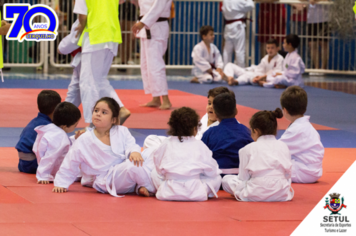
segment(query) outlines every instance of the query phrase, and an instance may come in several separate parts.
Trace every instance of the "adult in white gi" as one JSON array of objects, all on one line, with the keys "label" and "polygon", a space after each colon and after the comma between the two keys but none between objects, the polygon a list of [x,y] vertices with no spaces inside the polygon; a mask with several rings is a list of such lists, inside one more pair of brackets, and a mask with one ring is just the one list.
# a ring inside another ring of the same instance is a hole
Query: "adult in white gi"
[{"label": "adult in white gi", "polygon": [[263,83],[263,87],[275,87],[275,85],[281,85],[285,87],[296,85],[302,87],[304,86],[304,82],[302,78],[302,74],[304,73],[305,69],[305,65],[302,59],[299,55],[296,49],[292,52],[288,53],[283,63],[283,68],[282,72],[273,73],[273,74],[267,76],[267,82]]},{"label": "adult in white gi", "polygon": [[[172,106],[168,96],[168,87],[166,75],[165,63],[163,57],[167,49],[167,45],[169,36],[169,29],[168,18],[170,17],[172,4],[172,0],[137,0],[132,2],[137,2],[140,10],[140,21],[135,24],[132,28],[132,31],[136,37],[140,38],[141,44],[140,58],[141,60],[141,72],[145,94],[152,94],[152,101],[150,101],[142,106],[154,107],[158,107],[161,109],[168,109]],[[161,98],[162,96],[162,104],[161,102]]]},{"label": "adult in white gi", "polygon": [[288,147],[292,156],[292,182],[301,183],[313,183],[317,181],[322,175],[322,163],[324,155],[324,148],[320,140],[320,135],[315,129],[309,121],[310,116],[303,116],[303,117],[296,119],[287,129],[279,140],[285,143]]},{"label": "adult in white gi", "polygon": [[214,197],[219,189],[221,184],[221,179],[219,167],[215,159],[212,158],[212,153],[203,142],[192,137],[183,137],[183,142],[181,142],[177,136],[171,136],[163,142],[161,146],[153,152],[153,159],[155,167],[151,174],[152,180],[157,191],[156,194],[157,199],[161,200],[184,201],[203,201],[208,200],[208,197]]},{"label": "adult in white gi", "polygon": [[[146,148],[156,148],[160,146],[168,137],[164,136],[152,135],[148,135],[144,141],[144,143],[143,147]],[[219,121],[216,121],[209,126],[208,125],[208,114],[205,114],[200,121],[201,122],[201,126],[199,128],[195,137],[197,140],[201,140],[202,137],[205,131],[212,127],[219,125]]]},{"label": "adult in white gi", "polygon": [[283,63],[284,59],[278,52],[275,56],[270,59],[268,55],[264,56],[261,61],[259,65],[250,67],[245,69],[238,66],[232,63],[227,64],[224,69],[224,73],[228,78],[233,76],[234,80],[231,84],[229,80],[229,85],[239,85],[254,84],[259,85],[253,81],[256,77],[272,75],[274,73],[282,71]]},{"label": "adult in white gi", "polygon": [[36,140],[33,147],[33,151],[37,158],[38,166],[36,174],[37,181],[53,181],[56,174],[60,167],[62,163],[64,158],[68,152],[72,142],[68,137],[66,132],[61,128],[52,123],[47,125],[35,127],[37,134]]},{"label": "adult in white gi", "polygon": [[[97,44],[91,44],[89,38],[88,32],[85,32],[83,37],[82,48],[80,78],[79,82],[80,88],[81,99],[83,106],[83,111],[86,124],[92,122],[92,110],[96,101],[103,97],[111,97],[117,101],[121,108],[120,111],[120,124],[123,124],[126,119],[130,116],[130,112],[123,104],[113,88],[107,78],[113,59],[117,55],[118,47],[118,43],[114,42],[109,42]],[[88,16],[88,9],[85,0],[76,0],[75,2],[74,13],[84,16]],[[77,38],[85,27],[80,24],[80,28],[76,28],[78,31]],[[125,1],[120,0],[120,3]]]},{"label": "adult in white gi", "polygon": [[[193,49],[192,54],[193,62],[195,66],[192,71],[192,74],[198,79],[199,83],[208,83],[219,82],[223,79],[221,75],[217,70],[218,69],[222,70],[224,68],[224,64],[220,52],[216,46],[212,43],[210,43],[210,53],[204,41],[199,42]],[[206,72],[211,69],[212,73]]]},{"label": "adult in white gi", "polygon": [[134,192],[137,184],[137,188],[144,187],[150,192],[154,192],[155,190],[145,168],[145,161],[142,167],[137,167],[128,159],[131,153],[136,152],[141,153],[141,148],[135,142],[134,138],[126,127],[122,126],[113,126],[110,130],[110,134],[111,146],[106,145],[97,138],[94,133],[94,129],[88,127],[86,132],[80,136],[69,151],[58,172],[54,181],[54,186],[67,189],[74,181],[81,170],[86,176],[96,176],[93,184],[93,188],[102,193],[109,193],[113,196],[119,196],[116,194],[122,194]]},{"label": "adult in white gi", "polygon": [[227,63],[232,62],[232,58],[233,52],[235,52],[236,64],[241,67],[245,67],[245,40],[246,36],[245,30],[247,17],[247,13],[254,9],[254,2],[251,0],[223,0],[222,11],[225,19],[225,23],[224,34],[225,44],[223,52],[224,64],[227,65]]},{"label": "adult in white gi", "polygon": [[239,175],[225,175],[222,181],[223,190],[235,196],[236,199],[240,201],[288,201],[292,199],[294,195],[294,192],[291,186],[291,173],[292,165],[291,156],[289,151],[287,145],[280,141],[278,141],[274,135],[263,135],[258,138],[256,142],[250,143],[239,151],[240,160]]},{"label": "adult in white gi", "polygon": [[[58,47],[58,53],[63,55],[72,54],[73,58],[71,65],[73,68],[73,72],[71,82],[68,87],[67,98],[64,100],[73,104],[78,107],[81,103],[80,87],[79,80],[80,82],[81,60],[81,48],[82,47],[78,46],[79,37],[76,37],[76,33],[75,29],[79,26],[79,20],[77,20],[73,23],[70,34],[63,38]],[[73,51],[74,53],[76,55],[73,55]]]}]

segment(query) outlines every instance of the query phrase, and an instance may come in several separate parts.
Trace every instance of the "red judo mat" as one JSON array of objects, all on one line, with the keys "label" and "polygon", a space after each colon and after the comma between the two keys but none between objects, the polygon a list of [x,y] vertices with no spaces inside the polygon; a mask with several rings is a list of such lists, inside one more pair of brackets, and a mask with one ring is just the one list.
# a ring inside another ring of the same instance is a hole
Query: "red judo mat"
[{"label": "red judo mat", "polygon": [[[173,105],[172,109],[163,111],[156,108],[140,107],[139,105],[150,101],[151,97],[150,95],[145,95],[143,90],[115,90],[124,104],[131,112],[131,116],[124,125],[129,128],[146,129],[167,129],[167,124],[172,110],[184,106],[188,106],[196,110],[201,117],[206,113],[207,98],[203,96],[188,93],[176,90],[169,90],[170,98]],[[0,89],[0,110],[5,112],[0,112],[0,127],[25,127],[31,119],[37,116],[38,111],[37,104],[37,96],[42,89]],[[239,122],[249,127],[249,121],[253,114],[259,110],[243,106],[237,104],[238,113],[236,117]],[[289,122],[284,118],[278,121],[278,128],[284,130],[289,126]],[[336,130],[333,128],[316,124],[312,125],[318,130]],[[61,96],[64,101],[67,91],[67,89],[55,89]],[[78,126],[79,127],[85,127],[84,119],[82,118]]]},{"label": "red judo mat", "polygon": [[168,202],[160,201],[155,198],[144,198],[131,194],[121,198],[116,198],[109,195],[97,193],[94,189],[82,187],[79,183],[72,184],[67,193],[59,194],[52,193],[53,184],[47,185],[37,185],[35,175],[19,173],[17,169],[18,158],[15,148],[0,148],[0,235],[14,236],[31,235],[37,236],[46,235],[129,235],[165,235],[179,236],[184,235],[273,235],[290,235],[293,231],[356,159],[356,149],[336,148],[326,148],[323,166],[324,173],[321,179],[315,184],[292,184],[296,194],[291,202],[238,202],[231,195],[219,190],[219,198],[203,202]]}]

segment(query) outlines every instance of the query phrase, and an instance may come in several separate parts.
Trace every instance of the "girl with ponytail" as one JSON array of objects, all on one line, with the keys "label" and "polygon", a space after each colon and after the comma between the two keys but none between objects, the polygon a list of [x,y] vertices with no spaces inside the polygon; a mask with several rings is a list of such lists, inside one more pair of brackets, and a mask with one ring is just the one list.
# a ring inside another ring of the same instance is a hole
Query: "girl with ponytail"
[{"label": "girl with ponytail", "polygon": [[276,139],[277,127],[277,118],[283,118],[282,110],[278,108],[274,111],[260,111],[253,115],[250,121],[251,137],[256,141],[247,145],[239,151],[240,163],[238,176],[234,175],[225,175],[222,181],[222,185],[225,191],[233,195],[239,201],[288,201],[293,198],[294,192],[291,186],[291,172],[292,164],[290,152],[286,144]]}]

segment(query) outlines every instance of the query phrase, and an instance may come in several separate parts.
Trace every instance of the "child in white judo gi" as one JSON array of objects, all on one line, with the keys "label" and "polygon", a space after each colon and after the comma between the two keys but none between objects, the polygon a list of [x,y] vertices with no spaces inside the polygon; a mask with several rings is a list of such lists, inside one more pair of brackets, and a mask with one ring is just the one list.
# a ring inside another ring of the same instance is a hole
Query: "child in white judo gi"
[{"label": "child in white judo gi", "polygon": [[119,116],[120,108],[117,102],[112,98],[104,97],[95,104],[92,117],[94,128],[87,128],[87,131],[78,138],[66,156],[55,178],[53,192],[66,192],[68,188],[75,180],[80,172],[87,176],[96,176],[92,185],[97,191],[104,193],[108,193],[116,197],[120,194],[134,192],[136,188],[145,187],[148,191],[153,192],[154,188],[150,178],[144,168],[146,164],[142,158],[141,153],[141,149],[136,143],[134,138],[126,127],[117,125],[119,122]]},{"label": "child in white judo gi", "polygon": [[120,113],[120,119],[122,123],[130,116],[130,112],[123,104],[107,78],[113,59],[116,55],[118,50],[118,44],[121,43],[121,31],[118,16],[119,0],[105,1],[101,1],[99,5],[95,0],[75,0],[74,13],[79,14],[79,23],[75,30],[77,32],[76,37],[80,37],[77,45],[82,46],[80,77],[79,83],[81,99],[85,121],[87,123],[92,123],[92,109],[96,101],[103,97],[112,97],[118,102],[121,108]]},{"label": "child in white judo gi", "polygon": [[[220,86],[222,87],[217,87],[209,90],[208,95],[208,102],[206,108],[206,114],[200,119],[201,126],[199,126],[197,134],[195,136],[196,139],[201,140],[202,137],[205,131],[212,127],[219,125],[219,121],[218,121],[215,113],[213,107],[213,102],[214,98],[220,94],[225,93],[230,93],[231,91],[226,87]],[[148,148],[157,147],[168,137],[164,136],[151,135],[147,136],[144,142],[144,148]]]},{"label": "child in white judo gi", "polygon": [[225,41],[223,53],[224,63],[226,66],[228,62],[232,62],[232,58],[233,52],[235,52],[236,64],[244,69],[245,65],[245,44],[246,34],[245,30],[247,17],[247,13],[254,9],[254,2],[251,0],[223,0],[222,12],[224,16],[225,21],[224,36]]},{"label": "child in white judo gi", "polygon": [[166,75],[165,62],[163,57],[167,49],[169,34],[169,27],[168,20],[171,14],[172,0],[136,0],[132,3],[138,2],[140,13],[139,21],[132,28],[133,34],[140,39],[141,44],[140,48],[141,70],[142,77],[145,94],[152,94],[152,101],[142,105],[148,107],[158,107],[163,110],[171,108],[171,103],[168,96],[168,87]]},{"label": "child in white judo gi", "polygon": [[279,72],[271,74],[266,77],[266,81],[262,80],[259,81],[259,84],[264,87],[271,88],[273,87],[278,88],[284,88],[295,85],[299,86],[303,86],[304,84],[302,76],[305,70],[305,65],[302,59],[298,54],[297,49],[300,43],[300,39],[297,35],[291,34],[284,39],[283,46],[284,50],[288,53],[283,63],[283,70]]},{"label": "child in white judo gi", "polygon": [[216,161],[212,157],[212,153],[202,141],[195,138],[199,125],[199,115],[192,109],[187,107],[183,107],[172,112],[170,119],[168,123],[170,127],[169,133],[171,136],[164,141],[152,154],[153,160],[155,167],[151,174],[152,180],[154,185],[157,190],[156,194],[156,198],[160,200],[181,201],[206,201],[210,197],[217,196],[217,192],[221,184],[221,179],[219,167]]},{"label": "child in white judo gi", "polygon": [[227,64],[224,69],[224,73],[227,78],[228,84],[232,86],[235,85],[242,85],[251,84],[258,85],[258,81],[262,80],[266,80],[267,75],[270,75],[274,73],[282,71],[283,62],[284,58],[278,53],[279,48],[277,39],[269,39],[266,44],[266,49],[267,55],[263,57],[259,65],[256,66],[254,65],[248,68],[242,68],[235,64],[231,63]]},{"label": "child in white judo gi", "polygon": [[303,116],[306,111],[308,102],[307,93],[301,88],[297,86],[291,86],[284,91],[281,96],[281,104],[285,118],[291,122],[291,124],[284,133],[280,139],[280,141],[284,142],[289,148],[292,158],[293,167],[292,168],[292,181],[298,183],[315,183],[322,175],[322,163],[324,155],[324,148],[320,140],[320,136],[319,134],[312,125],[309,120],[311,116]]},{"label": "child in white judo gi", "polygon": [[202,41],[195,46],[192,53],[193,62],[195,66],[192,71],[192,73],[195,77],[189,82],[193,83],[207,83],[220,82],[224,78],[223,69],[224,66],[220,52],[217,47],[213,44],[214,40],[214,30],[212,26],[203,26],[200,30],[200,34]]},{"label": "child in white judo gi", "polygon": [[37,137],[33,147],[33,151],[37,158],[38,166],[36,176],[39,184],[48,184],[49,182],[53,182],[54,178],[62,163],[64,158],[72,144],[72,142],[66,134],[73,132],[77,125],[81,117],[80,111],[74,104],[67,102],[61,102],[56,108],[53,115],[53,123],[46,125],[36,127]]},{"label": "child in white judo gi", "polygon": [[278,108],[274,111],[260,111],[253,115],[250,121],[251,135],[255,142],[247,145],[239,151],[240,159],[239,175],[225,175],[222,181],[223,189],[234,196],[239,201],[288,201],[293,198],[294,192],[291,186],[291,175],[292,163],[290,153],[286,144],[276,139],[277,129],[277,118],[283,118],[282,110]]}]

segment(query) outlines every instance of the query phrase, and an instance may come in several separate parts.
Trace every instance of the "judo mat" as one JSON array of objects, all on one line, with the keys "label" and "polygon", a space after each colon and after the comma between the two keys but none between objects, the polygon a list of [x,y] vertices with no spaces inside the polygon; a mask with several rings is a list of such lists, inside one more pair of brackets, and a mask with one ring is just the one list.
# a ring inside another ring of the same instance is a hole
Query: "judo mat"
[{"label": "judo mat", "polygon": [[[22,130],[37,114],[36,97],[41,89],[53,89],[59,92],[64,100],[69,80],[28,80],[12,79],[0,84],[0,235],[18,236],[25,235],[174,235],[290,235],[294,230],[356,159],[356,104],[356,96],[339,92],[307,87],[309,101],[307,115],[311,115],[311,121],[319,133],[326,149],[323,164],[323,176],[316,184],[292,184],[295,194],[293,200],[288,202],[273,202],[267,203],[239,202],[224,191],[218,191],[219,198],[203,202],[165,202],[152,198],[145,198],[130,194],[122,198],[115,198],[107,194],[101,194],[90,188],[81,187],[78,182],[69,187],[69,193],[55,194],[51,192],[53,185],[40,185],[36,183],[35,175],[20,173],[17,168],[18,161],[17,152],[14,147]],[[125,124],[141,146],[145,137],[150,134],[165,135],[169,116],[172,110],[162,111],[152,108],[137,107],[138,105],[147,102],[151,97],[143,94],[141,81],[127,81],[110,81],[127,108],[131,110],[132,115]],[[248,126],[249,119],[258,110],[273,110],[279,106],[279,98],[283,90],[267,89],[250,86],[231,87],[236,94],[238,112],[236,118],[242,123]],[[187,82],[169,81],[170,95],[174,108],[185,106],[193,107],[201,115],[205,114],[208,90],[222,84],[204,85],[187,84]],[[289,125],[286,120],[280,120],[278,138]],[[82,120],[80,127],[85,126]]]}]

